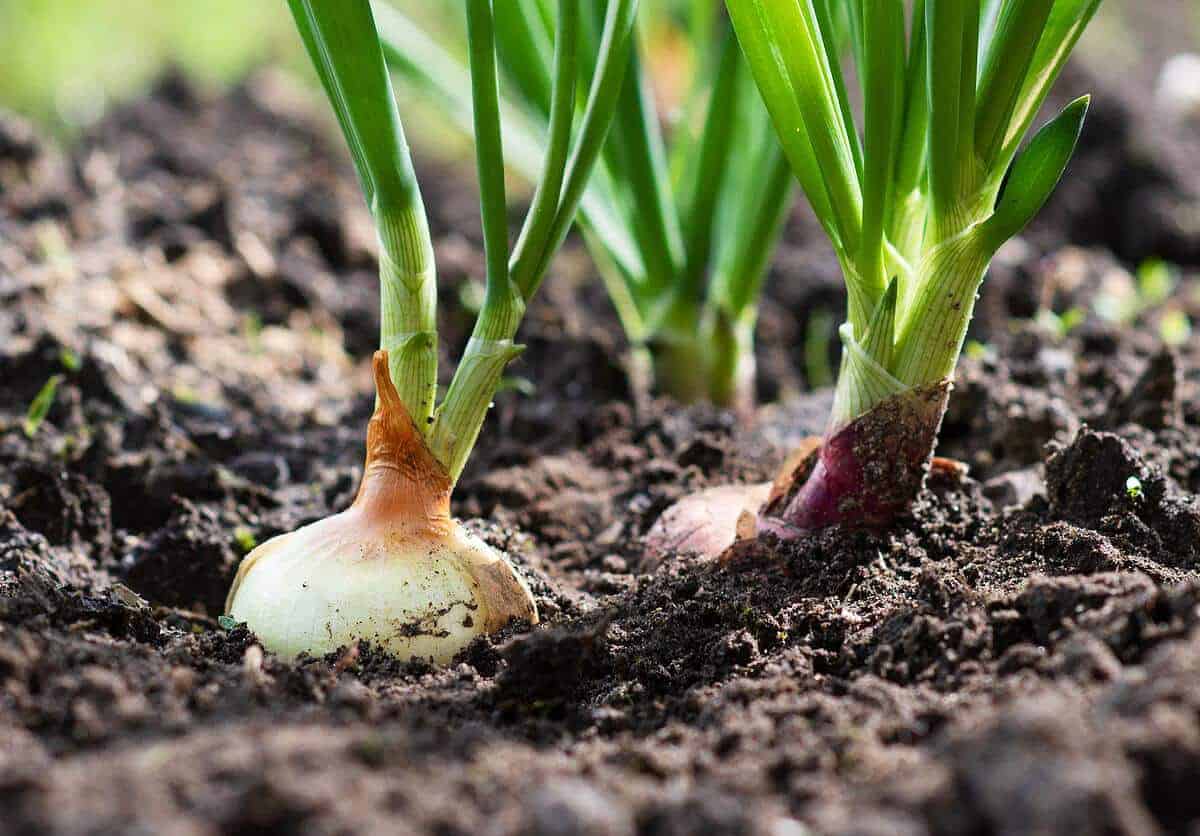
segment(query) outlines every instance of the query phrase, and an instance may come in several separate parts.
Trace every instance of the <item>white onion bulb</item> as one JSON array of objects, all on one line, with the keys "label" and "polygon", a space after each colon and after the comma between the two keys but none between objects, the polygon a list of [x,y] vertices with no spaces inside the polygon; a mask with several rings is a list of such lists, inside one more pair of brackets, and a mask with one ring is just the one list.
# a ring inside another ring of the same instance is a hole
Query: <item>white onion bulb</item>
[{"label": "white onion bulb", "polygon": [[379,402],[368,429],[367,460],[358,495],[350,509],[266,542],[248,554],[240,566],[227,601],[227,613],[253,630],[266,649],[290,658],[304,651],[317,656],[364,639],[402,659],[426,658],[444,664],[476,636],[499,630],[515,617],[537,622],[536,607],[530,591],[503,556],[466,530],[448,514],[452,480],[429,451],[390,381],[386,352],[377,352],[373,363]]}]

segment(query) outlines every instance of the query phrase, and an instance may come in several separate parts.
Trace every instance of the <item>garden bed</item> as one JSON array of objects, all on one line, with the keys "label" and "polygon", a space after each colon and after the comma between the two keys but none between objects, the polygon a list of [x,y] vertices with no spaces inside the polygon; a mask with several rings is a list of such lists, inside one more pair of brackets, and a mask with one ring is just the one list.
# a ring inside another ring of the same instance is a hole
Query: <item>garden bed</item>
[{"label": "garden bed", "polygon": [[[112,114],[65,157],[8,117],[0,123],[0,783],[8,832],[805,833],[1186,832],[1200,816],[1193,785],[1200,774],[1200,506],[1200,342],[1166,349],[1158,335],[1164,310],[1195,314],[1200,236],[1165,208],[1196,199],[1184,165],[1195,135],[1162,131],[1169,154],[1150,155],[1120,127],[1139,118],[1135,100],[1100,96],[1072,178],[1022,244],[1004,250],[985,289],[972,353],[961,364],[939,451],[970,469],[938,468],[911,517],[885,537],[828,532],[777,549],[758,544],[718,567],[679,554],[651,563],[640,540],[665,507],[697,487],[769,478],[795,441],[821,431],[830,396],[805,390],[805,329],[815,309],[841,310],[837,269],[809,217],[797,209],[769,283],[758,344],[761,410],[752,423],[713,408],[685,408],[632,391],[615,317],[578,244],[563,253],[521,330],[527,347],[456,492],[456,511],[530,579],[544,623],[475,642],[450,668],[398,664],[365,645],[290,665],[262,653],[246,630],[217,621],[238,559],[250,546],[349,504],[362,466],[362,431],[372,406],[367,359],[378,335],[372,229],[350,173],[309,104],[277,77],[263,74],[222,98],[203,97],[178,78]],[[462,167],[421,170],[440,265],[445,343],[456,352],[466,340],[483,265],[474,190]],[[1099,294],[1137,300],[1129,268],[1154,253],[1185,265],[1174,295],[1119,326],[1089,313]],[[29,439],[23,428],[29,404],[53,375],[63,375],[46,420]],[[1064,335],[1029,321],[1044,304],[1090,311]],[[1118,214],[1142,205],[1135,236]]]}]

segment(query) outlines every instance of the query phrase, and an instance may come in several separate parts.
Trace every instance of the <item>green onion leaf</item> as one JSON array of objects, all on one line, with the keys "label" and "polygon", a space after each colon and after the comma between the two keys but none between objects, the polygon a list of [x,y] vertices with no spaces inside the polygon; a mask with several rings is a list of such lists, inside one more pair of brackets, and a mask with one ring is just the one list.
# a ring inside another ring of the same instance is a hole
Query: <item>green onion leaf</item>
[{"label": "green onion leaf", "polygon": [[976,159],[974,143],[976,102],[976,64],[980,18],[979,0],[927,0],[926,21],[929,37],[928,74],[930,115],[929,170],[935,230],[939,237],[949,237],[961,227],[960,215],[974,185]]},{"label": "green onion leaf", "polygon": [[554,78],[550,92],[549,139],[540,181],[512,257],[511,270],[513,280],[527,299],[531,298],[540,280],[536,270],[558,211],[564,171],[570,148],[571,132],[575,109],[578,64],[579,30],[579,10],[577,4],[568,2],[560,5],[554,56]]},{"label": "green onion leaf", "polygon": [[[500,118],[494,23],[491,0],[467,0],[468,30],[477,166],[486,266],[485,300],[476,327],[477,336],[489,339],[509,338],[524,311],[523,297],[511,286],[508,262],[509,255],[504,161]],[[479,333],[482,326],[489,326],[487,333]]]},{"label": "green onion leaf", "polygon": [[863,232],[859,262],[864,281],[883,287],[885,229],[893,203],[897,142],[903,110],[903,93],[905,50],[904,35],[904,10],[902,0],[874,0],[864,5],[863,25],[867,42],[862,70],[864,93],[866,159],[863,195]]},{"label": "green onion leaf", "polygon": [[370,7],[368,0],[288,0],[296,24],[348,142],[368,205],[375,209],[375,201],[380,196],[399,205],[415,198],[417,186]]},{"label": "green onion leaf", "polygon": [[993,247],[997,247],[1023,229],[1046,202],[1060,179],[1074,151],[1091,98],[1084,95],[1070,104],[1037,133],[1013,164],[998,200],[993,216],[983,224],[982,232]]},{"label": "green onion leaf", "polygon": [[[495,16],[496,41],[501,57],[525,100],[534,103],[550,102],[552,79],[550,71],[550,63],[553,48],[542,21],[537,0],[506,0],[502,13]],[[544,111],[540,115],[547,118],[548,112]]]},{"label": "green onion leaf", "polygon": [[1026,76],[1054,4],[1054,0],[1013,0],[1003,5],[995,34],[988,47],[980,88],[978,121],[976,126],[975,141],[986,164],[990,163],[998,152],[1019,97]]},{"label": "green onion leaf", "polygon": [[1036,51],[1028,69],[1005,133],[1001,149],[994,159],[1004,164],[1011,159],[1025,136],[1075,45],[1100,6],[1101,0],[1056,0],[1037,46]]}]

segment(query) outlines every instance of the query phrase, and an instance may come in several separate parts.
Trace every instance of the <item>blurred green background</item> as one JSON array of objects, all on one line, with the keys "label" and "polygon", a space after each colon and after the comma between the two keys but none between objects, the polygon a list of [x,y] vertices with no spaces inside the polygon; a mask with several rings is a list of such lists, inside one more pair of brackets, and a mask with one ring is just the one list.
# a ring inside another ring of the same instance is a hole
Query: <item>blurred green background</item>
[{"label": "blurred green background", "polygon": [[179,66],[202,83],[220,84],[236,79],[258,64],[279,60],[294,60],[297,50],[282,0],[0,0],[0,106],[18,111],[58,131],[70,131],[97,119],[111,101],[137,94],[169,65]]},{"label": "blurred green background", "polygon": [[[300,51],[285,0],[0,0],[0,106],[30,117],[55,133],[69,135],[97,119],[111,103],[139,94],[169,67],[179,67],[201,85],[218,86],[234,82],[256,67],[277,63],[313,79]],[[461,3],[450,0],[397,0],[394,5],[436,30],[458,29]],[[645,11],[653,17],[670,7],[681,11],[690,4],[712,0],[644,0]]]},{"label": "blurred green background", "polygon": [[[53,132],[68,136],[98,118],[110,103],[138,94],[170,65],[180,67],[201,84],[219,85],[235,81],[253,68],[274,62],[307,75],[284,0],[0,0],[0,106],[28,115]],[[1145,0],[1107,0],[1081,51],[1109,62],[1136,63],[1137,38],[1128,36],[1137,26],[1138,9]],[[401,10],[439,29],[456,29],[461,3],[454,0],[393,0]],[[643,32],[661,31],[664,16],[717,0],[643,0]],[[1195,8],[1194,44],[1200,44],[1200,0],[1182,0],[1182,6]],[[655,39],[671,54],[669,38]],[[1181,0],[1152,0],[1172,6]]]}]

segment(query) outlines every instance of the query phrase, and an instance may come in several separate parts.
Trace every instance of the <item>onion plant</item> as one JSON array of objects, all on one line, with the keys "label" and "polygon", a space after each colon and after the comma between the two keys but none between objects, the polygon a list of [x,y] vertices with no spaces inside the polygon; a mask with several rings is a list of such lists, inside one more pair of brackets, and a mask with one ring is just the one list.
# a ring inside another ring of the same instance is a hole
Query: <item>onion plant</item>
[{"label": "onion plant", "polygon": [[[1030,221],[1053,191],[1071,156],[1089,103],[1086,97],[1072,102],[1020,149],[1050,88],[1101,0],[745,0],[726,0],[730,18],[792,168],[839,259],[848,293],[847,319],[840,329],[843,353],[829,429],[819,452],[782,477],[759,525],[784,537],[834,524],[882,527],[910,506],[927,469],[978,290],[992,255]],[[834,34],[839,14],[849,20],[851,57],[862,94],[862,118],[856,121]]]},{"label": "onion plant", "polygon": [[377,405],[368,427],[366,465],[357,497],[348,510],[273,539],[253,550],[240,566],[226,606],[231,617],[248,623],[268,649],[287,655],[328,652],[359,639],[371,640],[399,656],[447,660],[476,635],[500,628],[512,618],[538,620],[530,592],[505,559],[450,517],[450,494],[475,443],[505,367],[522,349],[513,341],[524,312],[570,226],[616,110],[631,47],[637,0],[613,0],[601,20],[592,21],[577,0],[557,3],[549,78],[552,128],[542,156],[535,197],[514,247],[509,245],[496,50],[508,13],[493,11],[491,0],[464,0],[468,25],[470,111],[474,128],[486,264],[486,292],[473,332],[443,400],[437,404],[437,295],[433,249],[424,207],[369,0],[288,0],[295,22],[339,123],[379,235],[381,348],[374,358]]},{"label": "onion plant", "polygon": [[[723,405],[746,406],[753,397],[754,368],[753,337],[760,289],[792,194],[792,174],[734,37],[717,3],[697,2],[683,18],[683,36],[694,52],[693,83],[680,108],[681,116],[668,137],[654,99],[646,58],[635,45],[630,56],[613,126],[580,207],[579,224],[642,369],[649,369],[659,390],[685,401],[710,400]],[[515,151],[508,161],[526,176],[537,177],[540,159],[555,137],[551,1],[511,0],[498,24],[497,36],[503,79],[502,104],[513,117],[505,122]],[[388,56],[400,79],[469,130],[469,74],[452,54],[396,9],[378,2],[376,8]],[[601,20],[616,0],[586,2],[581,25],[585,56],[597,54]]]}]

